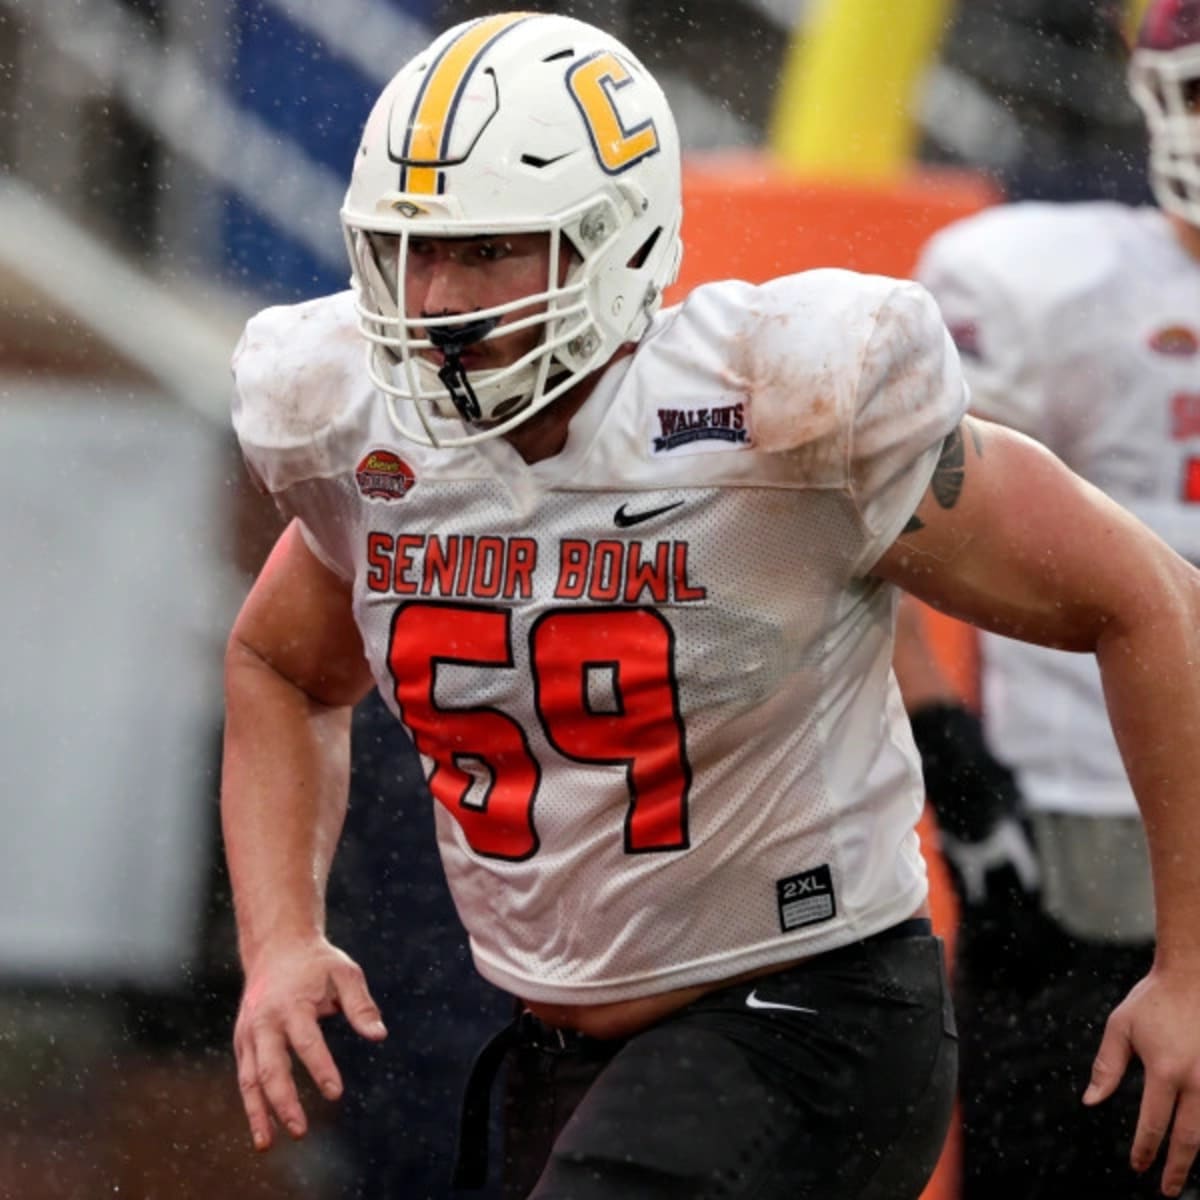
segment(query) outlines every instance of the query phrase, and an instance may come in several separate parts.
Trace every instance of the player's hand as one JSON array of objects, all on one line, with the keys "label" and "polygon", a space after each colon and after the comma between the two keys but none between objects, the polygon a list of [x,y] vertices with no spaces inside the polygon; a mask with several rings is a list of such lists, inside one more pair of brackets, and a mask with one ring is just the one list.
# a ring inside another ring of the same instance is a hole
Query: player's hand
[{"label": "player's hand", "polygon": [[939,831],[940,848],[950,870],[960,903],[968,907],[1000,907],[1035,895],[1040,889],[1041,873],[1036,851],[1026,822],[1006,813],[979,840],[969,841],[944,830]]},{"label": "player's hand", "polygon": [[1200,1147],[1200,967],[1189,971],[1160,969],[1157,965],[1110,1015],[1082,1102],[1089,1105],[1100,1103],[1114,1092],[1135,1053],[1142,1062],[1145,1076],[1140,1111],[1131,1151],[1131,1167],[1141,1173],[1150,1168],[1170,1128],[1170,1135],[1161,1185],[1164,1196],[1179,1196],[1187,1183],[1187,1176]]},{"label": "player's hand", "polygon": [[261,951],[249,971],[233,1034],[239,1086],[255,1149],[266,1150],[272,1145],[274,1122],[281,1124],[293,1138],[302,1138],[309,1128],[293,1076],[291,1056],[294,1052],[326,1099],[335,1100],[343,1093],[342,1080],[319,1025],[320,1019],[341,1011],[358,1034],[375,1042],[387,1036],[379,1009],[370,995],[361,967],[322,937],[307,941],[293,941]]},{"label": "player's hand", "polygon": [[1039,863],[1014,773],[991,753],[985,741],[978,716],[956,702],[939,700],[921,705],[909,714],[915,741],[921,756],[926,792],[937,818],[940,846],[961,905],[986,918],[994,915],[1001,924],[1014,912],[1037,909],[1041,879]]}]

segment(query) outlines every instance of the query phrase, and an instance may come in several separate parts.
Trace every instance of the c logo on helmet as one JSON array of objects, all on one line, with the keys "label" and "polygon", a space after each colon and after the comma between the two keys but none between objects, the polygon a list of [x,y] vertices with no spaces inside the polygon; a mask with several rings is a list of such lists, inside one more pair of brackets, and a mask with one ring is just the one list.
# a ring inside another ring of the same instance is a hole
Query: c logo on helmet
[{"label": "c logo on helmet", "polygon": [[652,117],[631,128],[625,128],[617,103],[618,90],[637,83],[628,68],[610,51],[599,51],[571,67],[566,77],[567,87],[582,116],[599,163],[607,174],[617,175],[660,150],[659,136]]}]

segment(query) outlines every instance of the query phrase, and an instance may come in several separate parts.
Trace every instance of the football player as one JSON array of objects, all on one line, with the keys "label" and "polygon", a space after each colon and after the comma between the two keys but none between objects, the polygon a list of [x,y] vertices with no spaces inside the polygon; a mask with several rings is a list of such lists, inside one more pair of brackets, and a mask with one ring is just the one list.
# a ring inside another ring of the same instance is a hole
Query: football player
[{"label": "football player", "polygon": [[322,891],[343,815],[350,709],[373,686],[408,730],[427,767],[444,867],[480,973],[516,998],[517,1017],[483,1052],[468,1088],[458,1183],[478,1173],[477,1132],[491,1074],[506,1059],[505,1178],[512,1197],[918,1197],[937,1160],[953,1102],[957,1044],[915,825],[924,801],[919,762],[890,666],[894,604],[901,588],[998,631],[1096,653],[1155,852],[1160,960],[1111,1018],[1091,1094],[1107,1095],[1135,1052],[1146,1065],[1145,1109],[1134,1139],[1138,1166],[1153,1158],[1179,1105],[1165,1170],[1176,1188],[1194,1155],[1200,1093],[1200,876],[1175,850],[1200,836],[1191,780],[1199,776],[1200,576],[1147,530],[1024,437],[968,419],[959,359],[933,301],[917,284],[828,270],[753,285],[719,282],[661,308],[679,262],[681,210],[678,134],[662,93],[633,53],[599,29],[561,16],[502,13],[454,27],[399,71],[368,117],[342,214],[354,280],[350,291],[255,316],[237,349],[235,427],[252,472],[292,519],[242,609],[229,640],[223,817],[247,984],[234,1035],[242,1093],[254,1144],[269,1147],[276,1121],[298,1138],[308,1127],[290,1066],[293,1052],[327,1097],[343,1088],[318,1022],[339,1009],[365,1038],[386,1036],[362,971],[324,936]]},{"label": "football player", "polygon": [[[1154,964],[1155,896],[1137,797],[1110,726],[1096,659],[986,634],[981,642],[983,731],[975,717],[934,689],[912,706],[914,730],[962,904],[954,983],[962,1030],[963,1200],[1079,1194],[1099,1200],[1158,1194],[1153,1175],[1138,1183],[1129,1177],[1124,1132],[1138,1121],[1140,1094],[1131,1077],[1099,1111],[1079,1107],[1079,1084],[1089,1073],[1098,1010],[1115,1004]],[[1098,202],[1007,205],[961,221],[934,236],[916,272],[935,297],[958,344],[974,412],[1030,435],[1137,516],[1193,564],[1200,560],[1200,2],[1157,0],[1147,10],[1130,64],[1131,91],[1145,113],[1151,138],[1151,178],[1159,208]],[[919,627],[898,647],[897,672],[907,697]]]}]

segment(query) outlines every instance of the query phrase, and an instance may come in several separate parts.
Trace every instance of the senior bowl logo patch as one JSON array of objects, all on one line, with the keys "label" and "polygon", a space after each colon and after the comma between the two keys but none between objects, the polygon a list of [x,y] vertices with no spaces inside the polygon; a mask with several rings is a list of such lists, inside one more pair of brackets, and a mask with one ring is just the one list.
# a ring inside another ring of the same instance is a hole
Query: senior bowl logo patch
[{"label": "senior bowl logo patch", "polygon": [[1200,351],[1200,338],[1194,330],[1182,324],[1174,324],[1160,329],[1152,334],[1148,343],[1151,349],[1158,354],[1175,357],[1193,357]]},{"label": "senior bowl logo patch", "polygon": [[355,476],[358,488],[365,498],[387,501],[403,499],[416,482],[413,470],[403,459],[390,450],[375,449],[368,452],[356,469]]}]

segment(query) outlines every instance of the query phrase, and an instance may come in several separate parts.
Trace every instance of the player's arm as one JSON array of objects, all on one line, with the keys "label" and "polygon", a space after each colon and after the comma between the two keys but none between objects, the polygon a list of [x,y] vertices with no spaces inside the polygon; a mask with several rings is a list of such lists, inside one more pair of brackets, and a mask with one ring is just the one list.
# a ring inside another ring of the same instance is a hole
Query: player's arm
[{"label": "player's arm", "polygon": [[238,615],[227,645],[225,668],[226,718],[221,807],[225,846],[234,895],[240,952],[247,981],[235,1032],[239,1079],[254,1144],[264,1150],[272,1141],[272,1115],[297,1137],[308,1127],[291,1074],[290,1050],[296,1052],[326,1096],[340,1095],[342,1083],[319,1028],[318,1019],[340,1009],[363,1036],[381,1038],[384,1030],[357,965],[324,939],[324,889],[344,817],[348,789],[350,720],[353,707],[366,693],[371,681],[352,612],[349,587],[314,556],[294,522],[281,536]]},{"label": "player's arm", "polygon": [[1110,1095],[1135,1051],[1146,1066],[1146,1082],[1132,1157],[1136,1169],[1148,1168],[1175,1112],[1163,1190],[1177,1195],[1200,1142],[1200,854],[1200,682],[1200,574],[1143,525],[1032,440],[996,425],[968,418],[948,440],[928,491],[906,529],[873,570],[941,610],[1000,634],[1070,650],[1096,653],[1110,718],[1145,824],[1154,875],[1157,929],[1154,969],[1111,1015],[1086,1098],[1091,1103]]}]

